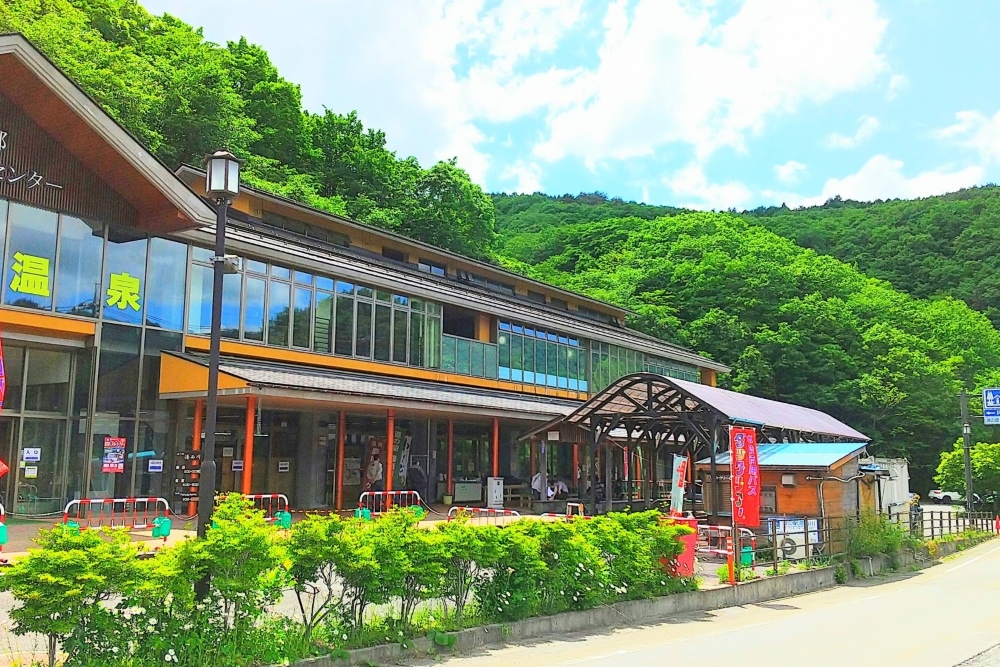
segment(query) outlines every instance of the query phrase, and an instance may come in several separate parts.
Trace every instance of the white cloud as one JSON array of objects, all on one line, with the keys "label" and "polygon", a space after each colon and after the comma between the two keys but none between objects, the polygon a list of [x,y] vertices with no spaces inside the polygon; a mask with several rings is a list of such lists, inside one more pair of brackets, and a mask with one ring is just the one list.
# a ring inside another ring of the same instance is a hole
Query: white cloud
[{"label": "white cloud", "polygon": [[849,136],[837,133],[833,133],[828,136],[825,143],[828,148],[835,149],[849,149],[857,146],[872,136],[880,128],[880,121],[875,117],[864,115],[858,119],[858,127],[853,136]]},{"label": "white cloud", "polygon": [[775,173],[779,181],[786,184],[795,184],[807,170],[807,166],[799,161],[791,160],[786,163],[774,166]]},{"label": "white cloud", "polygon": [[984,171],[978,165],[956,170],[943,166],[908,177],[903,173],[904,162],[880,154],[872,157],[855,173],[842,178],[830,178],[825,184],[820,196],[801,200],[800,205],[820,204],[836,196],[846,199],[869,201],[880,199],[908,199],[939,195],[975,185],[982,181]]},{"label": "white cloud", "polygon": [[749,202],[753,195],[752,191],[743,183],[733,181],[721,184],[709,183],[707,178],[700,164],[692,163],[663,179],[663,183],[680,199],[694,198],[677,204],[682,207],[705,210],[711,209],[718,210],[743,207]]},{"label": "white cloud", "polygon": [[504,181],[516,180],[516,185],[512,188],[508,189],[508,192],[526,194],[531,194],[542,191],[541,181],[542,171],[541,167],[536,163],[532,162],[528,163],[520,160],[514,164],[505,167],[499,178]]},{"label": "white cloud", "polygon": [[[384,130],[391,148],[402,156],[415,155],[423,164],[455,156],[476,182],[489,186],[486,178],[540,179],[543,173],[525,169],[519,158],[545,171],[547,162],[573,157],[593,168],[598,162],[652,155],[674,143],[701,163],[722,146],[744,151],[747,138],[762,131],[772,118],[822,103],[842,93],[883,81],[888,70],[881,46],[887,23],[873,0],[745,0],[724,11],[715,0],[613,0],[607,5],[579,0],[447,0],[359,2],[348,0],[299,0],[294,11],[268,0],[143,0],[152,12],[168,11],[205,28],[207,37],[221,44],[240,35],[265,46],[284,77],[301,84],[306,107],[318,112],[324,106],[342,113],[355,108],[366,125]],[[514,157],[506,164],[491,156],[512,128],[489,126],[511,122],[532,123],[532,131],[514,130]]]},{"label": "white cloud", "polygon": [[909,79],[905,75],[899,74],[895,74],[890,77],[885,95],[885,99],[890,101],[896,98],[902,90],[908,87],[909,83]]},{"label": "white cloud", "polygon": [[772,115],[794,111],[806,103],[821,103],[842,92],[853,90],[872,82],[887,67],[879,49],[886,23],[871,0],[748,0],[730,17],[720,20],[711,2],[703,6],[678,0],[638,0],[632,8],[623,0],[611,4],[604,19],[604,33],[596,68],[563,72],[562,87],[549,89],[548,136],[535,147],[535,155],[550,162],[568,156],[582,157],[589,166],[603,159],[624,159],[651,154],[658,146],[676,142],[691,145],[701,161],[723,145],[744,151],[746,136],[760,131]]},{"label": "white cloud", "polygon": [[989,117],[977,111],[961,111],[956,114],[956,123],[935,133],[936,137],[955,141],[964,146],[978,152],[983,162],[989,164],[995,164],[1000,163],[1000,110],[994,116]]}]

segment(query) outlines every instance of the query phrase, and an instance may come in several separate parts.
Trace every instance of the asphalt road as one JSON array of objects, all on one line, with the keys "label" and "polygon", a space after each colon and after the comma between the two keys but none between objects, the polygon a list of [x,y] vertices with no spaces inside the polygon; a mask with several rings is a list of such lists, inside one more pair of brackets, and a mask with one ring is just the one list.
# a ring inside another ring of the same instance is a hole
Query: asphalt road
[{"label": "asphalt road", "polygon": [[[953,667],[960,664],[976,667],[1000,667],[1000,544],[993,540],[926,570],[901,574],[768,603],[679,616],[663,623],[597,634],[555,637],[529,645],[503,647],[444,662],[447,667],[508,667],[512,665],[658,667],[666,665],[735,666],[790,664],[839,667],[846,665]],[[440,660],[414,661],[413,665],[443,664]]]}]

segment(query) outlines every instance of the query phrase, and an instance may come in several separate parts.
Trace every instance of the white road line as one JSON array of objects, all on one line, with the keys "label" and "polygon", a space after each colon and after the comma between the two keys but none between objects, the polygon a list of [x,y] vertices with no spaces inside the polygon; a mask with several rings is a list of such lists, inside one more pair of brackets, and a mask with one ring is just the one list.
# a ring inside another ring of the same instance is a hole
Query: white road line
[{"label": "white road line", "polygon": [[968,560],[945,571],[947,573],[953,572],[973,563],[999,550],[1000,550],[1000,546],[998,546],[985,553]]}]

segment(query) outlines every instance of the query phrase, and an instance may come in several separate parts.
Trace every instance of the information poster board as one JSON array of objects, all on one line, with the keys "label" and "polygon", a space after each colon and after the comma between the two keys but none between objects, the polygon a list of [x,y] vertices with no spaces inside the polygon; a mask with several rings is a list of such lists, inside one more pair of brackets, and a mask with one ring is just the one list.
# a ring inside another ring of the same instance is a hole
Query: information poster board
[{"label": "information poster board", "polygon": [[126,438],[108,436],[104,438],[104,452],[102,462],[102,473],[124,473]]}]

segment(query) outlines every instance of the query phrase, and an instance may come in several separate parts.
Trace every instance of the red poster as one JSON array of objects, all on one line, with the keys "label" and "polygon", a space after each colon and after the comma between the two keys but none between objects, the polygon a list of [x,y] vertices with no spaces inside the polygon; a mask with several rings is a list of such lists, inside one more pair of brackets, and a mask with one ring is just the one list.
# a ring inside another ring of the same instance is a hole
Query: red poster
[{"label": "red poster", "polygon": [[741,427],[730,427],[731,481],[734,524],[739,526],[756,527],[760,525],[760,477],[758,463],[756,429]]},{"label": "red poster", "polygon": [[102,473],[124,473],[126,438],[112,437],[108,436],[104,438],[104,454],[102,462]]}]

